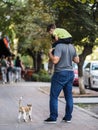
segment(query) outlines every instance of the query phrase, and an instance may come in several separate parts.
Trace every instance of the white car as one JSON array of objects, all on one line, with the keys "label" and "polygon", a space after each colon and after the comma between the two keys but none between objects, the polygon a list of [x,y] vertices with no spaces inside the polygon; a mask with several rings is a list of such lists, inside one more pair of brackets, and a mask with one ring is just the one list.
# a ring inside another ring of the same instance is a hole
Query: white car
[{"label": "white car", "polygon": [[97,88],[98,90],[98,61],[91,61],[87,63],[83,70],[83,75],[84,83],[85,87],[88,87],[92,89],[95,88],[93,89]]}]

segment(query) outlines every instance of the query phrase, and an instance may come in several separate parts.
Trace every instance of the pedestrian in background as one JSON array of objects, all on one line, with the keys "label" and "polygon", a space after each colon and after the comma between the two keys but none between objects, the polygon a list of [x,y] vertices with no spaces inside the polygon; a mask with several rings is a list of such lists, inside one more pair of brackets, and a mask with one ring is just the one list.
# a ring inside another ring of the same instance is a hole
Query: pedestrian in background
[{"label": "pedestrian in background", "polygon": [[3,55],[1,58],[1,71],[3,84],[5,84],[7,81],[7,61],[5,56]]},{"label": "pedestrian in background", "polygon": [[19,56],[17,56],[15,60],[15,64],[16,72],[16,82],[21,81],[21,72],[23,68],[22,62]]},{"label": "pedestrian in background", "polygon": [[9,56],[7,60],[7,64],[8,68],[7,69],[8,81],[9,83],[13,83],[14,81],[14,72],[15,74],[14,64],[11,56]]}]

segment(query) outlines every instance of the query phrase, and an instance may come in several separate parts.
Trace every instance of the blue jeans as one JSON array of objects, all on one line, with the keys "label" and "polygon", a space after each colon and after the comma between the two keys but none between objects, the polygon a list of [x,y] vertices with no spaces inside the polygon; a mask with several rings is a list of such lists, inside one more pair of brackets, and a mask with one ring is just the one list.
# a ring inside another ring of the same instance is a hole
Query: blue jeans
[{"label": "blue jeans", "polygon": [[71,120],[72,116],[73,107],[73,103],[72,88],[74,76],[74,72],[72,71],[65,70],[60,72],[55,72],[52,77],[51,82],[50,98],[50,118],[54,120],[57,120],[58,114],[58,97],[61,91],[62,90],[63,90],[65,99],[66,100],[65,113],[64,118],[67,120]]},{"label": "blue jeans", "polygon": [[7,67],[1,67],[1,70],[3,82],[7,82]]}]

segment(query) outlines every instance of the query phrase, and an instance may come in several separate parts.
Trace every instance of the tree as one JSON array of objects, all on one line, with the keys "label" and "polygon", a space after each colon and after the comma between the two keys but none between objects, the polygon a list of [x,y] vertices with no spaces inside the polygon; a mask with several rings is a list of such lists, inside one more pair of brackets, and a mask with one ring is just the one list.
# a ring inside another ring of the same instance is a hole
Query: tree
[{"label": "tree", "polygon": [[[47,44],[48,40],[46,34],[46,23],[48,23],[50,19],[50,14],[47,13],[47,7],[44,5],[43,4],[42,0],[37,0],[39,1],[33,0],[28,0],[28,1],[25,5],[25,7],[20,10],[17,15],[19,15],[16,18],[14,22],[16,23],[15,30],[17,30],[17,32],[16,33],[19,38],[19,40],[18,51],[22,53],[20,54],[27,54],[31,56],[33,60],[33,65],[36,71],[39,71],[41,69],[42,61],[43,49],[45,54],[46,52],[47,54],[47,49],[51,45]],[[17,21],[16,19],[18,19],[18,21],[22,21],[22,23],[16,22]],[[46,41],[45,39],[46,37]]]},{"label": "tree", "polygon": [[83,82],[83,74],[82,70],[83,64],[85,60],[86,56],[92,53],[93,46],[97,44],[95,42],[98,35],[98,26],[94,20],[93,17],[91,7],[89,2],[85,0],[82,0],[83,3],[79,2],[81,1],[75,0],[76,1],[68,0],[64,1],[60,0],[55,0],[57,1],[50,0],[49,2],[46,0],[45,0],[45,4],[47,3],[51,8],[52,6],[52,11],[54,8],[55,17],[56,15],[55,21],[56,25],[60,27],[66,28],[73,36],[73,41],[74,45],[78,46],[81,50],[81,54],[79,54],[80,59],[80,63],[78,65],[79,79],[79,83],[80,93],[82,94],[86,93]]},{"label": "tree", "polygon": [[16,36],[15,31],[13,27],[14,27],[14,23],[15,24],[13,19],[14,19],[17,12],[18,9],[19,11],[19,8],[23,7],[23,6],[20,0],[16,1],[18,0],[1,0],[0,3],[0,32],[2,33],[2,37],[6,36],[4,35],[8,36],[11,41],[11,48],[13,48],[13,41],[15,37]]},{"label": "tree", "polygon": [[[94,0],[29,0],[21,2],[21,0],[4,0],[0,1],[0,13],[1,11],[0,20],[0,28],[2,32],[6,33],[11,37],[12,41],[12,43],[14,38],[18,38],[19,43],[18,44],[18,51],[22,54],[29,54],[32,58],[34,61],[34,67],[35,67],[37,71],[39,71],[41,67],[42,57],[43,52],[46,54],[50,45],[45,43],[49,43],[49,38],[46,34],[46,28],[47,24],[51,22],[56,22],[57,26],[65,28],[73,35],[73,42],[76,47],[77,45],[79,49],[81,49],[80,57],[79,70],[79,79],[83,78],[82,68],[84,60],[85,60],[86,56],[92,53],[93,46],[95,45],[95,41],[97,36],[98,31],[97,33],[98,26],[95,18],[95,21],[93,15],[95,14],[93,14],[91,6],[90,7],[89,2],[94,2]],[[80,93],[84,93],[85,91],[83,85],[82,83],[82,86],[80,81]]]},{"label": "tree", "polygon": [[[21,0],[2,0],[0,3],[1,11],[2,11],[1,15],[1,19],[5,16],[4,20],[0,22],[1,26],[1,32],[2,30],[3,34],[7,34],[12,40],[12,43],[14,43],[14,39],[18,39],[19,43],[18,44],[18,52],[24,55],[28,54],[29,55],[32,57],[34,65],[33,65],[37,72],[38,71],[39,71],[41,67],[42,61],[42,57],[43,51],[44,49],[44,53],[47,53],[47,49],[51,45],[47,44],[48,38],[45,39],[47,40],[44,40],[46,36],[46,25],[52,17],[49,13],[48,15],[48,7],[47,7],[44,5],[42,0],[31,0],[23,1],[23,3],[21,3]],[[13,50],[13,45],[11,47]]]}]

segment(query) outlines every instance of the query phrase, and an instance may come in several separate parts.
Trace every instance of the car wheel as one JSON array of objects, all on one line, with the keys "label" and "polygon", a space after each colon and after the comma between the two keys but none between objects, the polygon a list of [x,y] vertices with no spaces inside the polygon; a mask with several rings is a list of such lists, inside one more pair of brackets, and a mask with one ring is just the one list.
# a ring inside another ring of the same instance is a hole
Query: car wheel
[{"label": "car wheel", "polygon": [[88,86],[86,85],[84,85],[87,90]]}]

